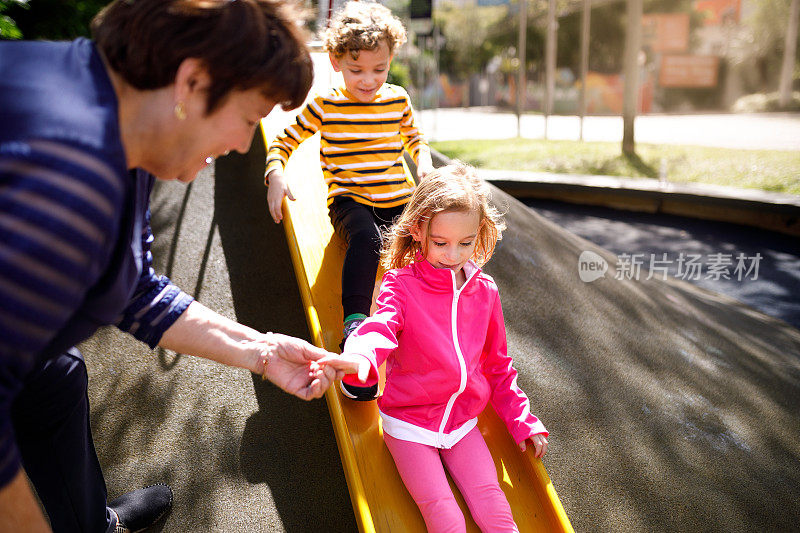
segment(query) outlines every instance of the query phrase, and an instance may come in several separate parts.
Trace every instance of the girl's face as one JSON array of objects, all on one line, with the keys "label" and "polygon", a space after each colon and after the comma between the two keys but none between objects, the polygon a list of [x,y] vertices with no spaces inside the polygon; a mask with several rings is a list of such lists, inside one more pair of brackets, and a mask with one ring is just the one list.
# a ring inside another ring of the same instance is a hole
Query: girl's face
[{"label": "girl's face", "polygon": [[473,257],[480,227],[480,219],[478,211],[446,211],[437,214],[428,222],[416,225],[412,230],[412,238],[421,244],[426,260],[435,268],[446,268],[452,270],[460,280],[464,278],[463,267]]},{"label": "girl's face", "polygon": [[330,54],[330,60],[335,71],[342,73],[347,90],[359,101],[365,103],[374,100],[378,90],[387,80],[392,57],[386,42],[381,41],[375,50],[361,50],[356,60],[347,52],[339,59]]}]

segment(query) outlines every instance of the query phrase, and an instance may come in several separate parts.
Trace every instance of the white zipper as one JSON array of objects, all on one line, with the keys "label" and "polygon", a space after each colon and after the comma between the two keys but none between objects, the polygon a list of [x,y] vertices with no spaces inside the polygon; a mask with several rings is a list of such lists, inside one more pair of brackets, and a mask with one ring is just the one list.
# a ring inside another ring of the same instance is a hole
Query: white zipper
[{"label": "white zipper", "polygon": [[474,275],[477,270],[466,280],[460,289],[456,289],[456,281],[455,272],[450,271],[454,293],[451,308],[451,332],[454,346],[459,363],[461,376],[459,388],[450,398],[447,404],[439,429],[437,436],[438,445],[439,449],[444,447],[444,430],[457,397],[464,392],[467,382],[467,372],[465,360],[461,351],[458,340],[457,319],[457,309],[459,296],[463,289]]}]

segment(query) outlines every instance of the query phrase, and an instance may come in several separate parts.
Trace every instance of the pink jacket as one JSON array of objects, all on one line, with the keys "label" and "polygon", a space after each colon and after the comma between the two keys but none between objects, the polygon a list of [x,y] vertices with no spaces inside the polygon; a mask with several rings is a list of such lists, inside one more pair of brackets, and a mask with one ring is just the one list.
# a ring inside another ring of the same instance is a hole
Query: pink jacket
[{"label": "pink jacket", "polygon": [[[366,386],[374,385],[378,378],[378,368],[386,360],[386,384],[378,405],[384,431],[395,438],[443,448],[451,448],[476,425],[478,416],[490,401],[517,443],[537,433],[547,434],[545,427],[530,411],[528,398],[517,385],[517,373],[507,352],[505,329],[498,289],[492,278],[484,273],[471,261],[465,267],[467,282],[456,290],[455,273],[446,269],[436,269],[425,260],[421,259],[403,268],[387,272],[383,278],[375,314],[364,321],[347,339],[344,352],[365,356],[372,366]],[[353,374],[343,380],[354,386],[364,386]]]}]

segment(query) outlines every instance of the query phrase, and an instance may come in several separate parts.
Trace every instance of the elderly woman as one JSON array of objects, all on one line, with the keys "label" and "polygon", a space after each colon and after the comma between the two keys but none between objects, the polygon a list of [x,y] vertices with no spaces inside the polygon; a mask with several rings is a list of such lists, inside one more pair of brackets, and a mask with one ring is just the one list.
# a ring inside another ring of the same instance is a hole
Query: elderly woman
[{"label": "elderly woman", "polygon": [[105,484],[94,449],[89,426],[86,367],[75,346],[102,325],[113,324],[148,343],[250,370],[304,399],[318,398],[347,367],[337,357],[296,338],[256,331],[225,318],[199,304],[150,267],[149,195],[155,178],[188,182],[213,158],[233,150],[247,152],[259,121],[277,104],[289,109],[301,105],[310,87],[313,73],[296,9],[278,0],[117,0],[102,11],[93,22],[94,41],[0,43],[0,380],[0,531],[45,531],[49,529],[25,477],[31,480],[55,531],[124,531],[146,528],[171,507],[172,490],[164,484],[138,490],[107,504]]}]

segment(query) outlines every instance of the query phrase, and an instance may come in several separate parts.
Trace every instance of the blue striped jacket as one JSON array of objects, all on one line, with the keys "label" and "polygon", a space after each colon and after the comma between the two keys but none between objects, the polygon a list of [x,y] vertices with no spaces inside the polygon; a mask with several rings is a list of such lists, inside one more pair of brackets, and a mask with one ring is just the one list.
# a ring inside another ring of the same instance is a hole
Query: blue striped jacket
[{"label": "blue striped jacket", "polygon": [[36,363],[60,353],[91,336],[100,326],[115,324],[153,347],[193,300],[165,277],[154,274],[150,251],[149,196],[155,178],[143,171],[128,171],[120,137],[115,93],[94,45],[86,39],[65,43],[35,42],[0,42],[0,488],[13,478],[20,465],[10,420],[10,404],[23,386],[25,376]]}]

